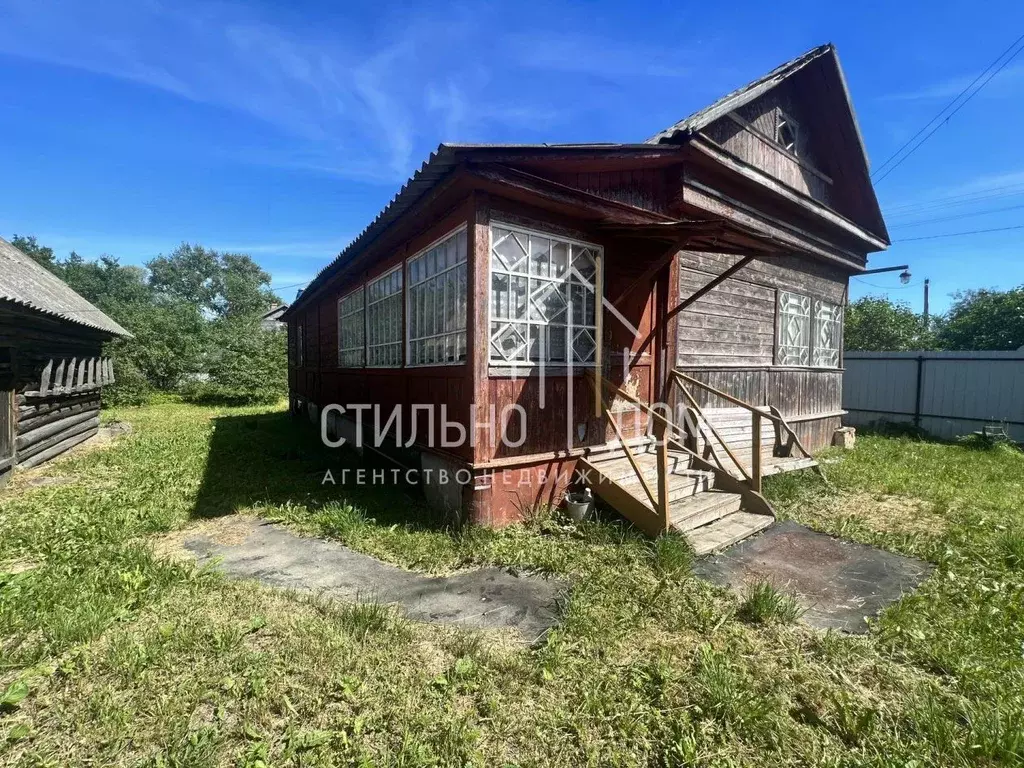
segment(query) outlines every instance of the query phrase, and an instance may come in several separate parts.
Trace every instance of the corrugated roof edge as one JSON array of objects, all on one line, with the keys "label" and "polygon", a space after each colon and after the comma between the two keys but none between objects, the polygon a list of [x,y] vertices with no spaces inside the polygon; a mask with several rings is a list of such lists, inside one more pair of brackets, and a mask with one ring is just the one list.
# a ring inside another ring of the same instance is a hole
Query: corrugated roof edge
[{"label": "corrugated roof edge", "polygon": [[[9,259],[13,260],[22,270],[25,288],[42,292],[51,291],[51,298],[60,299],[62,293],[65,303],[80,304],[78,308],[72,306],[61,309],[46,308],[25,295],[24,291],[13,291],[0,285],[0,302],[6,302],[78,325],[112,335],[132,338],[132,334],[94,305],[75,291],[65,282],[20,250],[4,239],[0,237],[0,247]],[[95,319],[82,317],[83,312],[93,313]],[[17,273],[7,275],[9,281]]]},{"label": "corrugated roof edge", "polygon": [[830,42],[816,47],[780,65],[766,74],[731,92],[707,106],[683,119],[646,140],[646,144],[655,144],[680,134],[699,130],[725,112],[732,111],[746,102],[755,98],[761,93],[821,56],[834,51],[834,47]]},{"label": "corrugated roof edge", "polygon": [[437,181],[451,171],[458,163],[457,155],[464,151],[494,149],[548,150],[555,149],[651,149],[651,145],[645,142],[628,144],[614,143],[536,144],[476,144],[442,143],[392,198],[384,208],[333,260],[320,270],[282,316],[286,318],[296,309],[304,305],[306,297],[311,296],[328,279],[334,275],[359,252],[435,185]]}]

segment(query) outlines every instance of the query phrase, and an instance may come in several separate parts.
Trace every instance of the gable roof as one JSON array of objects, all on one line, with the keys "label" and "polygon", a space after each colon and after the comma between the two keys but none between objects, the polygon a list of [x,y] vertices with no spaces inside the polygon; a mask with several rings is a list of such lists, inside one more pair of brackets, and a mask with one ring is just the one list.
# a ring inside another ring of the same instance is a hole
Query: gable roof
[{"label": "gable roof", "polygon": [[116,336],[131,337],[130,333],[84,298],[54,274],[5,240],[0,237],[0,301],[9,301],[69,322]]},{"label": "gable roof", "polygon": [[474,144],[442,143],[414,173],[364,230],[313,278],[284,312],[284,318],[306,303],[325,282],[338,273],[396,220],[445,178],[471,153],[490,152],[535,154],[589,152],[637,152],[663,144],[671,145],[677,136],[696,132],[715,120],[753,100],[813,62],[825,57],[833,62],[850,118],[873,210],[882,234],[888,239],[881,213],[870,180],[866,150],[835,47],[830,43],[817,47],[783,64],[762,77],[726,95],[719,100],[639,144],[616,143],[544,144]]},{"label": "gable roof", "polygon": [[816,47],[777,67],[763,76],[727,94],[710,105],[696,112],[646,140],[650,144],[671,143],[699,132],[713,122],[757,99],[786,80],[813,64],[824,67],[825,76],[835,82],[838,97],[845,109],[829,110],[829,116],[839,120],[846,120],[845,128],[853,138],[851,155],[858,175],[863,177],[867,205],[875,232],[888,242],[888,234],[870,178],[870,163],[865,144],[836,48],[831,42]]}]

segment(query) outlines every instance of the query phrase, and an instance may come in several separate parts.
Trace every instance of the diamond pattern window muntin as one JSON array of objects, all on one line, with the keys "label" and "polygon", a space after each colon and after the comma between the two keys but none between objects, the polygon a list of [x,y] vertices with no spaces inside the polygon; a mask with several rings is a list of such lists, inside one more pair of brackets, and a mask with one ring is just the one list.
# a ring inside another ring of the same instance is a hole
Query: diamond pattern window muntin
[{"label": "diamond pattern window muntin", "polygon": [[491,228],[491,332],[490,359],[492,363],[526,365],[544,362],[565,364],[572,349],[572,363],[583,366],[593,364],[596,344],[594,281],[600,248],[557,236],[494,223]]},{"label": "diamond pattern window muntin", "polygon": [[842,306],[788,291],[780,291],[778,295],[779,324],[777,345],[776,364],[783,366],[807,366],[823,368],[838,368],[841,360]]}]

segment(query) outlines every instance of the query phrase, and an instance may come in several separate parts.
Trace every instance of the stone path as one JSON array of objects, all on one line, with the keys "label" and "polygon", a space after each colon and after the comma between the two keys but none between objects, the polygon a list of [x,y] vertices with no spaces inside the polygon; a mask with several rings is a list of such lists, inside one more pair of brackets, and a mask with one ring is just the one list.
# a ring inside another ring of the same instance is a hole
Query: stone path
[{"label": "stone path", "polygon": [[933,565],[864,545],[834,538],[789,521],[774,524],[759,536],[745,541],[720,554],[697,563],[694,569],[696,574],[714,583],[742,592],[746,585],[764,580],[793,595],[805,610],[802,620],[811,626],[863,634],[869,629],[865,620],[917,587],[933,571]]},{"label": "stone path", "polygon": [[270,586],[314,592],[347,601],[397,604],[409,619],[451,624],[478,629],[510,628],[518,630],[528,642],[533,642],[557,621],[556,600],[567,588],[561,581],[531,575],[517,576],[500,568],[483,568],[443,577],[433,577],[411,572],[352,550],[336,542],[300,536],[283,527],[257,518],[238,517],[216,530],[208,526],[193,533],[185,532],[180,545],[202,563],[219,558],[219,568],[232,577],[255,579]]}]

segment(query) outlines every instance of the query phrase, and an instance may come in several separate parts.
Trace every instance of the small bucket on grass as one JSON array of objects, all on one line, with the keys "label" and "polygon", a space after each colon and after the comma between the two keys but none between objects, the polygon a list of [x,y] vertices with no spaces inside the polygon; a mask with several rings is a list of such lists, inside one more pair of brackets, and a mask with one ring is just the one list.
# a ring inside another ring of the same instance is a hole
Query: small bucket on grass
[{"label": "small bucket on grass", "polygon": [[571,519],[576,522],[581,522],[589,518],[593,507],[593,496],[589,488],[581,490],[567,493],[565,499],[565,507],[568,514]]}]

